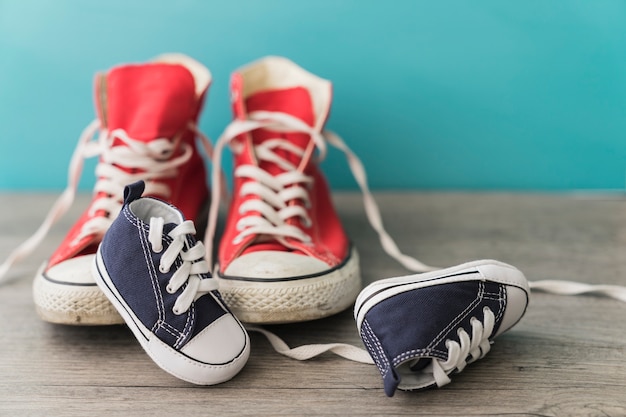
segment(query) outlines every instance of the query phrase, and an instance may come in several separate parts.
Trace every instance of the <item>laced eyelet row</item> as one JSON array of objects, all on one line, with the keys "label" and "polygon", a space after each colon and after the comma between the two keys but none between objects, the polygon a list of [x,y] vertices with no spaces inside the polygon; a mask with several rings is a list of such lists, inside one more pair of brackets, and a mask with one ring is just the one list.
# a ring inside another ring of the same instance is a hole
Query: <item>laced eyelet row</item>
[{"label": "laced eyelet row", "polygon": [[[197,242],[191,247],[186,236],[195,234],[195,228],[192,221],[186,220],[167,233],[171,241],[161,256],[158,269],[163,274],[169,274],[175,261],[176,263],[175,271],[169,279],[165,289],[168,294],[174,294],[182,289],[182,292],[178,295],[172,311],[175,315],[184,314],[196,299],[209,292],[217,289],[217,282],[211,278],[201,278],[203,274],[208,274],[210,269],[204,257],[205,249],[202,243]],[[163,251],[163,219],[152,217],[150,221],[150,226],[148,234],[148,239],[153,253],[158,253]]]},{"label": "laced eyelet row", "polygon": [[493,331],[495,324],[495,316],[489,307],[485,306],[482,310],[483,312],[483,322],[475,317],[470,317],[470,324],[472,328],[472,335],[470,336],[464,328],[460,327],[456,331],[459,341],[448,339],[444,342],[448,352],[448,357],[446,361],[437,359],[433,359],[432,363],[433,367],[433,375],[438,386],[444,385],[450,382],[448,374],[454,370],[462,371],[466,365],[484,357],[490,350],[491,345],[489,338]]},{"label": "laced eyelet row", "polygon": [[[159,271],[163,274],[167,274],[169,273],[171,269],[170,268],[166,268],[163,264],[159,263]],[[166,290],[168,294],[173,294],[177,291],[170,285],[172,284],[168,282],[167,287],[166,285]],[[172,309],[172,311],[175,315],[179,315],[183,313],[185,313],[184,312],[174,306]],[[158,248],[152,247],[152,251],[155,253],[161,253],[163,249],[162,245]]]}]

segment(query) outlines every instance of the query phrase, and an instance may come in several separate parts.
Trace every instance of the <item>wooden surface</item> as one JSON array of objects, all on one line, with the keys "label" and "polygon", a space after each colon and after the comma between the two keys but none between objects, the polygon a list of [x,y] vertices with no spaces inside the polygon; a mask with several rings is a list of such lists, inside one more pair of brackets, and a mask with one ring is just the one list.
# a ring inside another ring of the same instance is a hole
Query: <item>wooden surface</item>
[{"label": "wooden surface", "polygon": [[[200,415],[427,415],[626,416],[626,304],[597,297],[565,297],[533,293],[528,312],[519,324],[497,340],[487,358],[470,365],[445,388],[419,392],[399,392],[392,399],[384,396],[381,377],[374,366],[352,363],[329,354],[307,362],[299,362],[277,355],[261,335],[252,334],[252,353],[246,368],[231,381],[214,387],[196,387],[169,376],[152,363],[126,327],[72,327],[43,323],[35,314],[31,293],[32,278],[39,264],[49,255],[90,198],[80,196],[71,212],[64,217],[33,256],[14,271],[20,278],[0,288],[0,416],[105,415],[109,416]],[[492,258],[513,264],[524,271],[529,280],[558,279],[626,285],[626,200],[620,197],[555,195],[431,193],[382,193],[377,195],[388,229],[403,250],[432,265],[449,266],[474,259]],[[366,220],[358,194],[338,194],[334,197],[344,224],[360,252],[364,283],[408,273],[383,253]],[[56,196],[0,194],[0,259],[35,230]],[[292,346],[308,343],[343,342],[361,345],[350,310],[331,318],[307,323],[270,327]]]}]

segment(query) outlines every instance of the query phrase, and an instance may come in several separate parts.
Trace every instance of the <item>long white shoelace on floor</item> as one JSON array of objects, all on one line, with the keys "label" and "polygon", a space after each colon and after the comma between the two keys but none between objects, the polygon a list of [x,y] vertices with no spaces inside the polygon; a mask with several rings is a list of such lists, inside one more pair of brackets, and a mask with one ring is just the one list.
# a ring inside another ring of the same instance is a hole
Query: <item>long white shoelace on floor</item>
[{"label": "long white shoelace on floor", "polygon": [[[85,159],[100,155],[100,161],[96,168],[97,181],[94,188],[94,195],[100,192],[106,193],[109,197],[98,198],[90,208],[92,215],[99,211],[109,214],[106,216],[95,216],[88,220],[83,226],[77,240],[90,235],[102,236],[118,214],[122,206],[124,187],[128,184],[142,179],[146,181],[145,194],[156,195],[166,199],[170,196],[171,192],[166,185],[155,180],[175,177],[179,166],[191,158],[192,150],[189,144],[180,143],[181,153],[175,157],[173,153],[177,151],[177,139],[158,138],[146,143],[130,138],[122,128],[109,131],[102,129],[96,139],[95,135],[100,129],[100,122],[94,119],[81,134],[71,159],[68,170],[68,183],[66,188],[52,206],[43,222],[34,234],[14,250],[0,267],[0,283],[8,281],[8,273],[13,266],[30,255],[46,236],[52,226],[66,213],[73,203],[82,171]],[[200,132],[191,122],[188,127],[201,141],[210,158],[213,152],[209,139]],[[126,146],[111,146],[116,139],[122,141]],[[117,167],[125,167],[129,172]]]},{"label": "long white shoelace on floor", "polygon": [[[286,141],[279,139],[270,139],[255,147],[255,155],[258,161],[270,161],[284,169],[286,173],[273,176],[256,166],[248,165],[235,168],[235,176],[250,178],[256,180],[240,190],[243,195],[254,194],[261,198],[242,207],[242,217],[236,226],[240,232],[234,242],[252,234],[269,234],[284,245],[287,236],[306,242],[309,238],[299,229],[286,223],[286,218],[299,217],[305,224],[310,221],[304,210],[290,207],[285,203],[295,198],[301,199],[306,205],[309,200],[305,185],[312,180],[299,171],[297,167],[277,154],[275,150],[287,151],[299,157],[306,157],[317,148],[319,161],[323,160],[327,151],[327,142],[344,153],[353,175],[363,194],[365,212],[370,223],[379,236],[381,244],[386,253],[409,270],[415,272],[424,272],[439,269],[427,265],[412,257],[402,253],[394,241],[384,228],[379,208],[369,189],[365,170],[360,160],[339,136],[329,131],[319,132],[299,119],[285,113],[260,111],[250,113],[247,119],[236,119],[229,125],[217,141],[214,149],[212,187],[216,196],[221,195],[221,157],[224,147],[239,135],[261,128],[282,132],[298,132],[310,135],[313,146],[303,150]],[[292,349],[276,335],[260,327],[247,325],[246,329],[263,334],[278,353],[299,360],[307,360],[327,352],[331,352],[355,362],[374,364],[366,350],[351,345],[339,343],[304,345]],[[530,282],[532,290],[566,295],[597,294],[626,302],[626,287],[611,285],[592,285],[566,281],[546,281]],[[438,385],[446,382],[448,366],[463,366],[467,356],[460,358],[467,347],[473,352],[477,343],[487,352],[486,341],[492,332],[485,330],[479,337],[475,335],[457,348],[452,342],[447,362],[432,364],[432,370],[436,375]],[[206,234],[207,258],[212,266],[213,243],[220,201],[215,197],[211,204]],[[264,218],[244,215],[250,211],[260,212]],[[235,145],[233,152],[239,152]]]},{"label": "long white shoelace on floor", "polygon": [[578,295],[593,294],[615,299],[626,303],[626,287],[617,285],[606,285],[598,284],[594,285],[572,281],[558,280],[541,280],[539,281],[529,281],[530,287],[533,290],[560,295]]},{"label": "long white shoelace on floor", "polygon": [[[218,289],[218,285],[215,279],[211,278],[200,279],[200,274],[209,274],[210,268],[205,259],[205,246],[200,242],[196,242],[194,246],[190,246],[187,239],[187,235],[195,235],[196,231],[192,220],[186,220],[167,233],[173,240],[160,258],[159,269],[162,273],[168,273],[171,267],[180,255],[182,263],[170,279],[166,287],[166,291],[171,294],[176,293],[181,287],[186,286],[178,297],[173,307],[173,312],[177,315],[187,312],[193,302],[205,294]],[[150,222],[150,227],[148,238],[153,251],[158,253],[163,250],[162,244],[164,220],[160,217],[151,217]]]}]

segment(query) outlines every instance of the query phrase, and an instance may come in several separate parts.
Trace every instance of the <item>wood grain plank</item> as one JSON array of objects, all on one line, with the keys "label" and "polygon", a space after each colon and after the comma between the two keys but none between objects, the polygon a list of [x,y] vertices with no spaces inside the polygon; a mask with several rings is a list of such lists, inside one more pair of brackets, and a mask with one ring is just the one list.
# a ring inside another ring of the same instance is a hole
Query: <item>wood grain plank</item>
[{"label": "wood grain plank", "polygon": [[[527,314],[514,329],[497,339],[489,355],[452,378],[453,382],[442,389],[383,396],[381,377],[373,366],[352,363],[329,354],[304,363],[277,355],[262,336],[252,333],[252,354],[248,365],[233,380],[215,387],[196,387],[171,377],[152,364],[125,326],[75,327],[42,323],[34,312],[30,286],[35,272],[88,202],[88,195],[80,195],[76,204],[54,229],[28,261],[15,270],[18,280],[0,287],[0,331],[0,415],[160,415],[165,413],[223,415],[452,415],[626,416],[626,304],[597,297],[563,297],[533,293]],[[613,196],[597,198],[564,195],[440,193],[377,193],[386,225],[402,249],[433,265],[447,266],[475,259],[493,258],[514,264],[524,271],[529,279],[565,279],[597,283],[626,284],[626,200]],[[368,226],[358,194],[338,193],[334,197],[345,227],[360,251],[364,284],[382,278],[408,274],[403,268],[383,254],[377,238]],[[4,259],[10,250],[35,230],[55,196],[43,194],[0,194],[0,258]],[[313,322],[269,327],[292,346],[309,343],[341,342],[361,345],[350,310],[330,318]]]}]

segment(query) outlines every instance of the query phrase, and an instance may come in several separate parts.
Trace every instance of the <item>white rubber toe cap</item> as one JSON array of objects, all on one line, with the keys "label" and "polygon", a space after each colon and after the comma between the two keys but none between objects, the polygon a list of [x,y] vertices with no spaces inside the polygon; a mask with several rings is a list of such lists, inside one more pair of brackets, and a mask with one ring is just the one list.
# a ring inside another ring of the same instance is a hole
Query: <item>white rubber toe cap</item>
[{"label": "white rubber toe cap", "polygon": [[246,333],[241,326],[233,316],[229,314],[225,314],[203,330],[185,345],[181,350],[184,354],[201,362],[208,364],[224,364],[232,361],[239,356],[247,349],[248,340]]},{"label": "white rubber toe cap", "polygon": [[92,266],[95,256],[94,254],[90,254],[69,259],[62,262],[51,267],[42,274],[51,280],[76,285],[96,285],[92,275]]},{"label": "white rubber toe cap", "polygon": [[321,274],[331,268],[326,263],[318,259],[308,256],[288,252],[272,251],[259,251],[242,255],[233,261],[230,264],[223,273],[228,276],[267,279],[287,278]]}]

